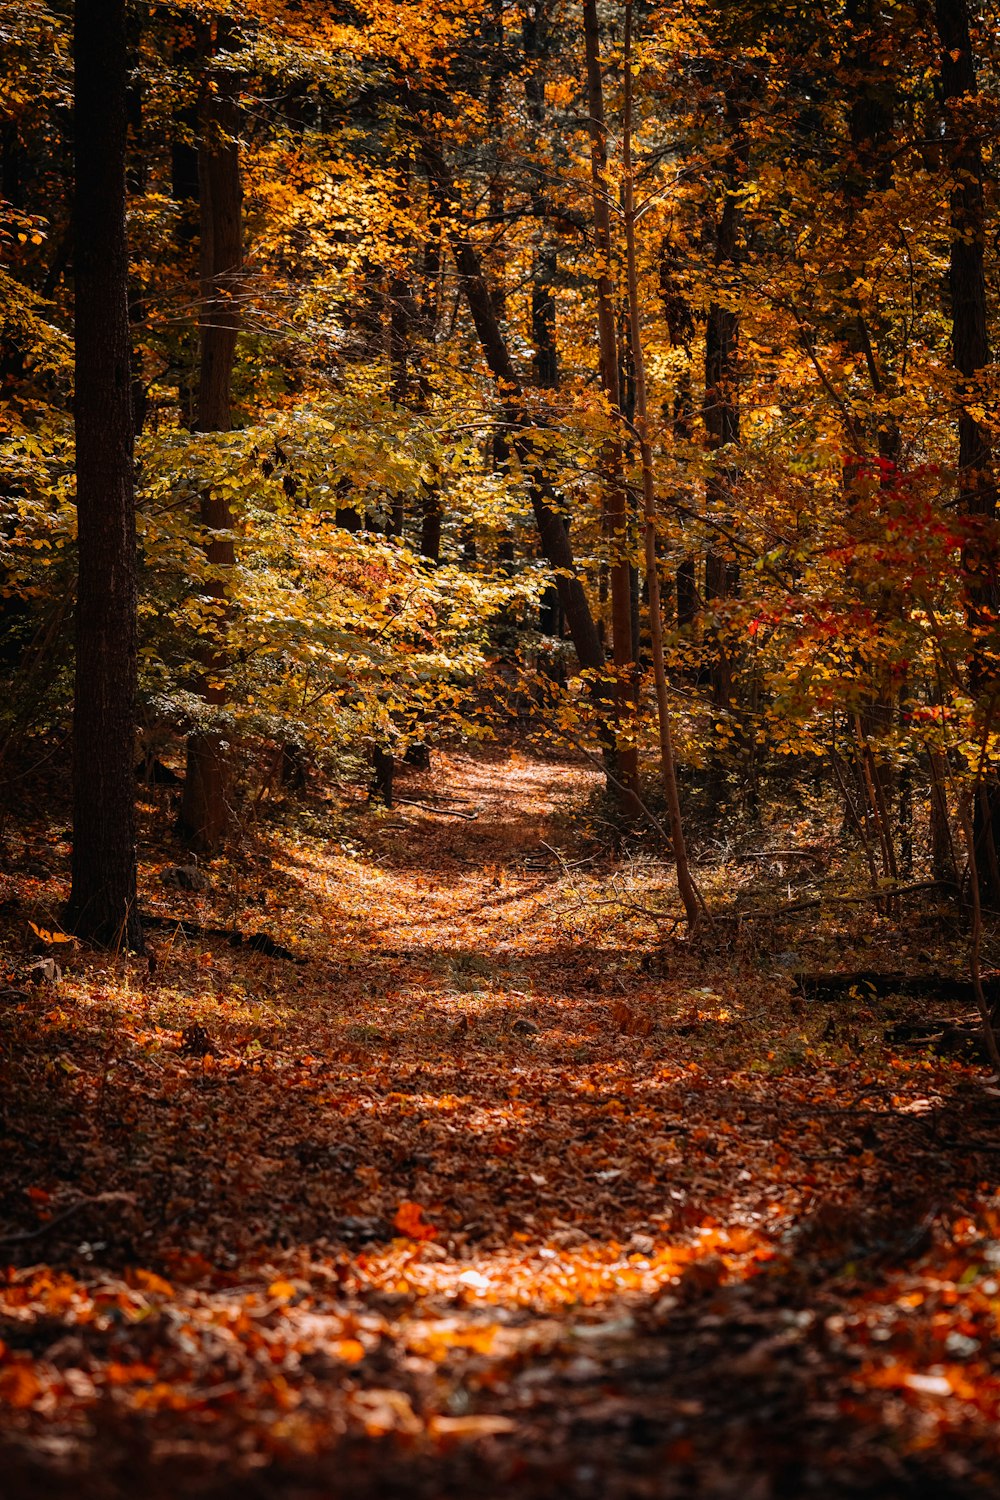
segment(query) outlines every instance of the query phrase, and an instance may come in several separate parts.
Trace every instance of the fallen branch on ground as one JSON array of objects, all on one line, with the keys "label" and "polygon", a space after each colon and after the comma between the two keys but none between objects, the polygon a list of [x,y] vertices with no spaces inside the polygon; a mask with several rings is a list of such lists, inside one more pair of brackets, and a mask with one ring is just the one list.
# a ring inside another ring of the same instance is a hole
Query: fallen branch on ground
[{"label": "fallen branch on ground", "polygon": [[938,888],[954,890],[954,883],[946,880],[931,880],[896,886],[887,886],[860,896],[836,895],[822,895],[775,908],[737,912],[718,915],[716,920],[726,922],[749,921],[765,919],[777,919],[800,912],[835,905],[862,905],[888,897]]},{"label": "fallen branch on ground", "polygon": [[398,804],[417,807],[436,814],[455,817],[467,820],[476,820],[480,814],[478,809],[469,812],[465,812],[458,809],[441,806],[436,806],[424,801],[397,797],[393,800]]},{"label": "fallen branch on ground", "polygon": [[142,918],[144,926],[172,930],[175,935],[186,937],[212,937],[223,938],[233,947],[245,946],[252,951],[270,957],[283,959],[298,964],[304,964],[309,961],[294,954],[265,933],[246,935],[235,929],[202,925],[187,918],[144,912]]},{"label": "fallen branch on ground", "polygon": [[109,1203],[127,1203],[134,1204],[136,1200],[133,1194],[119,1191],[112,1191],[88,1197],[82,1198],[49,1220],[32,1230],[13,1232],[0,1237],[0,1245],[9,1246],[32,1242],[45,1236],[72,1218],[86,1207],[103,1205]]}]

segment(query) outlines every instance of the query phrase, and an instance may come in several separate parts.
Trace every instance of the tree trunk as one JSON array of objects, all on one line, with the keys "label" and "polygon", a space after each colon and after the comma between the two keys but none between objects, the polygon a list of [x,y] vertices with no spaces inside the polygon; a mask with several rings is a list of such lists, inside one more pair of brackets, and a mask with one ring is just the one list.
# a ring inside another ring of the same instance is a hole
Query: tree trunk
[{"label": "tree trunk", "polygon": [[[959,376],[958,479],[960,502],[974,529],[963,550],[968,620],[973,635],[969,677],[973,690],[982,693],[996,676],[983,643],[991,630],[1000,599],[995,528],[997,489],[990,429],[974,412],[982,398],[977,378],[990,362],[984,258],[985,244],[985,206],[982,151],[975,118],[978,90],[967,0],[935,0],[934,16],[941,47],[941,85],[946,117],[947,171],[953,183],[950,200],[952,234],[949,266],[953,359]],[[974,829],[981,900],[991,906],[1000,905],[997,850],[1000,846],[1000,785],[991,773],[974,804]]]},{"label": "tree trunk", "polygon": [[74,718],[74,828],[71,891],[65,921],[72,931],[104,945],[143,951],[143,934],[137,903],[134,754],[137,641],[136,608],[137,575],[126,221],[126,108],[127,64],[124,0],[76,0],[74,62],[76,180],[75,195],[75,414],[79,567]]},{"label": "tree trunk", "polygon": [[443,521],[440,488],[436,482],[432,481],[426,484],[421,504],[420,555],[436,564],[440,559],[440,553]]},{"label": "tree trunk", "polygon": [[[990,363],[984,266],[985,216],[982,152],[972,121],[962,117],[976,101],[978,90],[966,0],[936,0],[935,17],[942,48],[941,79],[947,118],[948,169],[954,183],[951,193],[951,241],[949,271],[954,364],[963,381],[959,391],[963,400],[959,418],[959,483],[966,513],[991,520],[995,517],[997,494],[989,429],[965,404],[974,400],[977,375]],[[984,606],[995,602],[998,593],[994,557],[969,558],[971,576]]]},{"label": "tree trunk", "polygon": [[[409,277],[409,233],[401,228],[393,233],[395,255],[389,272],[388,287],[389,312],[388,321],[388,354],[390,381],[390,398],[394,407],[405,409],[421,404],[418,381],[411,382],[411,335],[418,318],[418,312]],[[403,494],[397,491],[392,497],[385,535],[403,540],[406,518],[406,508]],[[409,216],[410,183],[408,165],[398,170],[396,196],[399,223],[404,226]]]},{"label": "tree trunk", "polygon": [[[681,352],[684,359],[671,402],[665,405],[663,413],[664,425],[669,424],[676,447],[683,452],[691,443],[694,432],[694,403],[691,366],[691,339],[695,323],[686,288],[679,284],[677,254],[669,238],[665,237],[661,247],[659,261],[659,288],[670,348]],[[693,641],[701,600],[697,579],[698,566],[696,555],[692,551],[685,554],[675,568],[676,627],[680,631],[687,630]],[[687,673],[694,679],[698,674],[692,664]]]},{"label": "tree trunk", "polygon": [[[600,54],[600,34],[596,0],[583,0],[583,15],[587,81],[594,233],[598,264],[596,288],[600,375],[603,392],[616,420],[622,418],[612,254],[611,222],[607,168],[607,137]],[[621,718],[637,711],[635,657],[632,624],[632,593],[628,501],[622,440],[616,435],[603,446],[602,463],[604,474],[604,526],[610,551],[609,573],[612,609],[612,650],[616,676],[616,700]],[[632,745],[617,750],[617,777],[623,786],[626,811],[636,813],[639,781],[638,749]]]},{"label": "tree trunk", "polygon": [[[197,429],[204,432],[224,432],[232,429],[231,392],[232,374],[239,328],[242,263],[241,189],[238,134],[239,118],[231,77],[219,73],[206,97],[202,116],[199,156],[201,313]],[[210,728],[195,733],[188,740],[186,776],[179,821],[183,833],[194,849],[211,854],[219,850],[231,827],[228,748],[220,731]],[[200,518],[208,534],[206,549],[208,561],[213,570],[233,567],[236,552],[230,534],[234,519],[223,496],[210,490],[201,496]],[[227,656],[221,637],[209,646],[205,654],[201,692],[207,707],[219,709],[226,703]],[[205,591],[217,602],[214,612],[219,638],[223,631],[227,612],[225,581],[216,576]]]},{"label": "tree trunk", "polygon": [[201,432],[224,432],[232,430],[231,396],[233,367],[240,324],[240,297],[242,286],[242,196],[239,153],[239,112],[234,96],[235,82],[229,75],[218,74],[206,99],[202,114],[199,147],[200,259],[201,293],[200,355],[197,426]]},{"label": "tree trunk", "polygon": [[[723,302],[713,301],[708,310],[705,339],[705,386],[703,418],[711,462],[705,488],[706,516],[729,524],[739,475],[731,453],[740,440],[740,419],[738,399],[738,371],[739,313]],[[716,269],[735,265],[738,258],[739,210],[737,194],[745,169],[747,143],[735,94],[736,84],[731,81],[726,92],[726,122],[730,135],[722,208],[717,229],[714,262]],[[711,629],[712,650],[711,679],[713,706],[720,711],[730,708],[733,688],[733,667],[722,624],[718,619]],[[738,591],[739,580],[737,564],[713,547],[705,559],[705,600],[721,605]],[[721,461],[713,456],[724,450],[730,450]]]},{"label": "tree trunk", "polygon": [[[870,208],[874,195],[892,186],[894,106],[898,89],[893,73],[883,66],[884,22],[875,0],[848,0],[846,12],[851,34],[846,53],[852,65],[848,73],[851,101],[849,119],[851,150],[845,160],[843,187],[848,238],[857,219]],[[864,452],[874,448],[886,464],[880,472],[884,489],[895,485],[901,449],[901,434],[896,418],[886,410],[891,399],[899,394],[888,353],[892,348],[892,328],[876,313],[871,319],[852,287],[854,272],[845,270],[846,324],[840,335],[851,352],[863,355],[874,401],[852,416],[851,432]],[[900,692],[888,652],[882,647],[869,659],[858,658],[858,676],[867,682],[859,715],[863,738],[862,755],[871,757],[878,796],[890,806],[897,776],[882,744],[891,728]],[[907,601],[887,586],[859,580],[857,587],[884,635],[908,609]],[[844,462],[844,492],[852,513],[864,512],[868,486],[857,481],[871,476],[852,454]],[[887,878],[896,862],[895,845],[896,830],[889,820],[884,827],[891,858],[883,867]],[[870,813],[877,827],[881,822],[881,810],[873,803]],[[901,800],[898,836],[904,837]]]},{"label": "tree trunk", "polygon": [[625,107],[623,126],[624,203],[627,267],[627,291],[635,388],[635,423],[639,437],[645,524],[645,554],[652,651],[660,741],[661,773],[667,802],[678,887],[690,933],[695,933],[705,909],[691,872],[686,846],[675,763],[664,656],[656,539],[657,515],[653,461],[648,410],[636,249],[636,219],[632,147],[633,84],[632,65],[632,0],[626,0],[624,57]]}]

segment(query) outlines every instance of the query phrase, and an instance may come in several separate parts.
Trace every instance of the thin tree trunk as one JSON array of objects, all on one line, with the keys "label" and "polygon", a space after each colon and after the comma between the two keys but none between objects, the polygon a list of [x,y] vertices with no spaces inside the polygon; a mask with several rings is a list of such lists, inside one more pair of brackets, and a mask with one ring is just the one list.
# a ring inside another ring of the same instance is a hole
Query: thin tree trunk
[{"label": "thin tree trunk", "polygon": [[[411,336],[418,314],[409,275],[409,235],[403,231],[395,234],[395,257],[389,271],[388,288],[389,309],[388,326],[388,351],[390,382],[390,398],[394,407],[406,409],[420,402],[416,389],[419,382],[411,382]],[[406,520],[406,508],[403,493],[397,490],[392,496],[385,534],[403,540]],[[400,224],[405,224],[408,217],[410,191],[409,166],[402,166],[398,172],[396,196]]]},{"label": "thin tree trunk", "polygon": [[74,716],[74,827],[71,892],[65,920],[74,932],[105,945],[144,949],[137,899],[134,756],[137,643],[136,607],[137,577],[126,221],[126,108],[127,62],[124,0],[76,0],[74,58],[76,182],[75,193],[75,412],[79,570],[76,627],[76,674]]},{"label": "thin tree trunk", "polygon": [[931,853],[931,874],[936,881],[951,880],[958,884],[958,863],[952,834],[947,795],[948,771],[946,759],[939,749],[929,749],[928,754],[930,773],[930,792],[929,825]]},{"label": "thin tree trunk", "polygon": [[[705,338],[705,383],[703,418],[708,448],[712,457],[705,489],[706,515],[711,519],[730,521],[739,474],[731,454],[740,440],[740,417],[737,386],[740,314],[724,302],[712,301],[708,311]],[[737,263],[740,213],[737,195],[747,160],[747,140],[733,81],[726,88],[726,123],[730,136],[723,189],[724,199],[717,229],[714,262],[717,271]],[[711,678],[713,706],[719,710],[729,710],[733,689],[733,665],[721,622],[717,620],[709,632],[712,645]],[[705,559],[705,600],[721,606],[739,590],[738,564],[712,546]],[[714,456],[728,449],[721,461]]]},{"label": "thin tree trunk", "polygon": [[[672,401],[663,411],[664,422],[670,426],[675,444],[683,451],[692,441],[694,408],[691,368],[691,338],[694,326],[694,318],[685,289],[678,286],[676,256],[669,239],[665,237],[660,249],[659,268],[660,297],[671,349],[681,351],[685,360],[678,378]],[[697,561],[694,552],[688,552],[677,565],[675,576],[677,630],[689,630],[696,624],[701,600],[697,582]],[[693,668],[689,671],[692,678],[697,675]]]},{"label": "thin tree trunk", "polygon": [[436,564],[440,559],[443,517],[442,513],[440,488],[436,481],[430,481],[426,483],[421,505],[420,555]]},{"label": "thin tree trunk", "polygon": [[650,435],[636,249],[636,219],[632,146],[633,100],[632,47],[633,0],[626,0],[624,57],[625,105],[623,128],[624,184],[624,212],[627,266],[627,292],[635,389],[635,425],[639,440],[645,525],[645,556],[652,650],[660,742],[661,773],[667,802],[678,886],[690,933],[695,933],[705,909],[691,872],[686,845],[676,771],[664,656],[657,555],[657,515],[652,447]]},{"label": "thin tree trunk", "polygon": [[[607,140],[600,53],[600,32],[596,0],[583,0],[583,16],[587,80],[592,196],[595,244],[598,260],[596,289],[600,374],[602,389],[613,414],[620,415],[621,402],[609,194]],[[612,609],[612,649],[616,675],[616,700],[621,717],[635,717],[637,707],[634,641],[632,629],[632,599],[628,502],[622,442],[616,433],[604,446],[601,459],[604,472],[604,525],[610,551],[609,574]],[[639,767],[637,746],[631,745],[617,748],[617,777],[624,788],[623,799],[627,812],[638,812]]]},{"label": "thin tree trunk", "polygon": [[[843,183],[848,236],[856,220],[870,207],[874,195],[892,186],[894,106],[897,86],[891,71],[882,66],[883,20],[876,0],[848,0],[846,14],[851,30],[847,53],[852,65],[848,74],[851,102],[849,119],[851,151],[846,158]],[[841,337],[852,351],[863,356],[875,403],[854,420],[855,432],[866,449],[874,447],[885,462],[880,482],[885,489],[895,484],[901,449],[901,433],[896,419],[885,411],[890,399],[898,393],[887,352],[893,345],[877,312],[871,325],[863,306],[849,286],[854,274],[845,272],[845,289],[851,311]],[[859,754],[869,757],[878,799],[890,806],[897,776],[881,745],[891,728],[898,700],[906,694],[894,674],[888,652],[881,647],[875,656],[858,666],[869,681],[859,716],[862,738]],[[888,586],[859,581],[860,591],[883,633],[907,611],[907,603]],[[867,494],[867,485],[858,486],[859,469],[855,460],[844,461],[844,491],[853,514]],[[885,821],[885,835],[893,861],[896,830],[889,818]],[[871,807],[876,826],[883,818],[876,801]],[[898,835],[904,840],[902,789]]]},{"label": "thin tree trunk", "polygon": [[[239,117],[231,79],[220,72],[206,98],[202,119],[199,158],[201,296],[200,357],[196,428],[204,432],[224,432],[232,429],[231,392],[233,367],[240,321],[239,299],[242,265],[241,190],[238,135]],[[229,756],[224,736],[211,727],[188,737],[186,776],[179,823],[191,846],[206,854],[219,851],[233,822],[229,792]],[[202,494],[200,516],[208,535],[206,556],[212,569],[232,568],[236,558],[231,533],[234,518],[223,495],[210,489]],[[227,654],[219,638],[206,651],[201,691],[208,709],[221,709],[227,701]],[[227,610],[225,581],[217,575],[206,590],[217,603],[214,610],[218,637],[223,634]]]}]

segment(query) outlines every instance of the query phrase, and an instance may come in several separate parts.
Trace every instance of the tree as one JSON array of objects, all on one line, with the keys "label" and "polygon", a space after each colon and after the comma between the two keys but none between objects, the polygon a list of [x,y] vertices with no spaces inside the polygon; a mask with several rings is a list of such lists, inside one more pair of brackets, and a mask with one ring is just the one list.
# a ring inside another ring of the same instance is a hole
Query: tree
[{"label": "tree", "polygon": [[625,0],[623,159],[624,182],[623,209],[626,243],[626,271],[627,299],[635,385],[635,425],[639,443],[643,501],[646,573],[662,780],[668,808],[671,840],[679,890],[690,933],[696,932],[705,907],[690,870],[679,794],[664,654],[657,551],[657,512],[653,453],[647,394],[644,347],[637,264],[635,182],[633,155],[633,0]]},{"label": "tree", "polygon": [[[600,34],[596,0],[584,0],[583,15],[595,249],[598,257],[596,293],[600,375],[602,388],[615,420],[621,421],[619,358],[612,259],[610,196],[611,186],[608,177],[607,136],[600,50]],[[632,594],[628,505],[621,435],[615,432],[606,444],[603,457],[605,474],[604,518],[611,554],[609,565],[612,605],[612,640],[619,711],[635,707],[628,679],[634,675],[634,643],[632,637]],[[634,745],[618,752],[617,770],[624,789],[625,805],[633,812],[638,784],[638,754]]]},{"label": "tree", "polygon": [[[201,302],[197,429],[202,432],[228,432],[232,427],[232,376],[240,319],[239,287],[242,267],[242,200],[238,132],[239,118],[232,75],[218,68],[209,80],[202,114],[198,158]],[[180,825],[192,846],[204,854],[219,850],[231,825],[228,750],[221,732],[211,725],[189,736]],[[205,653],[202,693],[208,708],[220,710],[226,701],[226,653],[218,639],[226,618],[226,587],[220,575],[209,579],[207,592],[212,602],[208,627],[214,640]],[[229,570],[236,560],[231,533],[233,518],[228,502],[219,490],[210,488],[201,495],[200,518],[208,536],[206,548],[210,567]]]},{"label": "tree", "polygon": [[108,946],[123,945],[141,952],[144,938],[138,909],[133,759],[137,649],[136,610],[137,577],[126,221],[126,106],[127,66],[124,0],[76,0],[74,48],[75,156],[75,423],[79,554],[74,715],[74,828],[71,890],[66,924],[79,935]]},{"label": "tree", "polygon": [[[974,634],[970,665],[973,689],[989,704],[984,735],[997,693],[997,671],[988,642],[1000,601],[1000,573],[995,532],[997,490],[990,425],[983,409],[979,383],[990,359],[986,281],[984,268],[986,223],[983,158],[976,117],[978,85],[967,0],[936,0],[934,17],[941,48],[941,84],[945,109],[947,164],[951,178],[949,284],[952,326],[952,354],[958,382],[958,488],[962,507],[970,522],[970,535],[963,552],[970,626]],[[991,774],[978,790],[974,819],[977,875],[980,895],[992,905],[1000,905],[1000,786]]]}]

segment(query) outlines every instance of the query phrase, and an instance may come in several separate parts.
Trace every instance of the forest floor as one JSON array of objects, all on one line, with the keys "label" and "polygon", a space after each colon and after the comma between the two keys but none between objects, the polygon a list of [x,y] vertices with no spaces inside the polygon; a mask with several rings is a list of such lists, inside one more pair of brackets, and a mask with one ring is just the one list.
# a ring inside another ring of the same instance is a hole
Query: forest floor
[{"label": "forest floor", "polygon": [[[795,998],[792,967],[872,967],[961,965],[960,942],[927,916],[901,933],[860,906],[798,916],[794,929],[752,924],[685,945],[655,913],[669,900],[670,878],[655,858],[608,854],[581,820],[597,780],[586,766],[498,753],[444,756],[398,785],[407,802],[387,812],[319,800],[262,810],[202,891],[183,893],[162,878],[184,856],[153,839],[168,810],[147,806],[144,907],[165,921],[150,932],[156,962],[83,952],[52,929],[67,871],[66,827],[44,799],[8,829],[0,1026],[0,1468],[4,1499],[207,1496],[284,1500],[368,1497],[720,1497],[1000,1495],[1000,1087],[983,1068],[882,1039],[907,1006],[857,996],[829,1004]],[[738,881],[801,894],[826,836],[820,823],[771,829],[699,870],[709,896]],[[300,961],[239,946],[207,928],[266,934]]]}]

